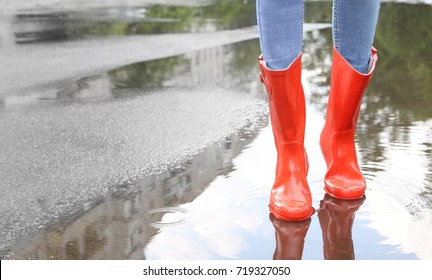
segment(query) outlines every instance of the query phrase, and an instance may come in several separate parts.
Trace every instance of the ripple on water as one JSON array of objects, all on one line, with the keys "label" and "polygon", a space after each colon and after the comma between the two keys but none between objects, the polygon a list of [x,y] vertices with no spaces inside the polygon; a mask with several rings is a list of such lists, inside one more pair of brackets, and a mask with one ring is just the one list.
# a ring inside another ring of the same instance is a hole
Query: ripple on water
[{"label": "ripple on water", "polygon": [[157,228],[159,228],[178,225],[184,223],[186,220],[185,214],[188,213],[186,209],[178,207],[165,207],[153,209],[148,212],[150,219],[150,226]]}]

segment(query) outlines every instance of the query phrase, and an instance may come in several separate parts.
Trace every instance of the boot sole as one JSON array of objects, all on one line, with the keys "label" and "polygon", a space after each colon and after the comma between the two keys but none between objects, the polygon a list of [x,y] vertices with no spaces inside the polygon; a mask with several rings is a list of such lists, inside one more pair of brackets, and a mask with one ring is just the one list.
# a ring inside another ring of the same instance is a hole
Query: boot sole
[{"label": "boot sole", "polygon": [[333,194],[327,186],[326,184],[324,187],[325,192],[331,196],[338,199],[345,200],[355,200],[363,198],[365,196],[364,191],[361,195],[353,197],[344,197]]},{"label": "boot sole", "polygon": [[287,211],[282,211],[277,208],[277,207],[270,204],[269,205],[269,209],[270,211],[277,219],[287,221],[303,221],[309,218],[315,213],[315,210],[312,206],[311,209],[303,216],[298,216],[296,215],[295,217],[287,215],[286,212]]}]

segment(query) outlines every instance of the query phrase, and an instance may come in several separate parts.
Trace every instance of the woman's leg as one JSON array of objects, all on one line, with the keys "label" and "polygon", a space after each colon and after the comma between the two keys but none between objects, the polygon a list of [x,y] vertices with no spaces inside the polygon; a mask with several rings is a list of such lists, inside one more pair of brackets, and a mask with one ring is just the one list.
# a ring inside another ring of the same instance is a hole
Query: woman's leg
[{"label": "woman's leg", "polygon": [[380,0],[334,0],[333,5],[333,41],[336,49],[350,64],[356,70],[364,74],[368,72],[368,68],[372,45],[379,14]]},{"label": "woman's leg", "polygon": [[297,57],[301,51],[302,46],[304,7],[303,0],[257,0],[257,20],[258,24],[261,49],[263,56],[268,68],[275,70],[279,70],[287,68]]}]

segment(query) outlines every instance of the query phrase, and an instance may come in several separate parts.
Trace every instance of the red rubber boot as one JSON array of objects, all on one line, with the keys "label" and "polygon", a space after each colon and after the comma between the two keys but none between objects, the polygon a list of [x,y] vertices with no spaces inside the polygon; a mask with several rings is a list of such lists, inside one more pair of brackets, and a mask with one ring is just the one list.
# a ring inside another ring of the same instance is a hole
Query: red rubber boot
[{"label": "red rubber boot", "polygon": [[320,144],[323,155],[327,165],[327,171],[324,182],[325,184],[324,190],[330,195],[337,198],[350,200],[361,198],[364,194],[366,187],[366,182],[362,174],[358,165],[354,140],[354,137],[362,98],[374,71],[378,59],[375,48],[372,51],[369,70],[368,74],[362,74],[356,71],[334,48],[331,78],[331,84],[327,111],[326,122],[320,137]]},{"label": "red rubber boot", "polygon": [[304,145],[305,119],[305,99],[301,79],[302,58],[300,54],[287,69],[281,70],[272,70],[266,67],[266,62],[260,57],[259,64],[261,72],[261,80],[265,85],[267,90],[270,110],[270,116],[277,154],[277,161],[275,182],[271,190],[269,208],[271,213],[277,218],[282,220],[295,221],[307,220],[314,212],[310,190],[306,179],[308,168],[308,163]]}]

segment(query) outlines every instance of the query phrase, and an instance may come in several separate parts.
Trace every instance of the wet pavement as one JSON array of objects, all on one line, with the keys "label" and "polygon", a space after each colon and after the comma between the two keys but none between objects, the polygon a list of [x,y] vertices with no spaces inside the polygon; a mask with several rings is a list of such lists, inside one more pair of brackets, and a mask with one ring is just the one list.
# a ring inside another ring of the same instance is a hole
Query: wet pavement
[{"label": "wet pavement", "polygon": [[216,1],[210,6],[198,0],[199,5],[160,5],[96,8],[83,11],[74,9],[2,11],[0,21],[11,26],[0,31],[1,56],[5,66],[0,75],[5,84],[0,92],[0,104],[1,236],[0,255],[2,259],[356,259],[432,259],[432,247],[428,241],[432,231],[432,138],[431,27],[432,6],[424,4],[383,3],[375,42],[381,60],[364,99],[356,138],[360,163],[368,184],[366,199],[358,201],[341,201],[325,196],[323,189],[325,165],[317,143],[324,120],[330,75],[331,57],[330,1],[310,2],[306,4],[303,75],[307,104],[306,146],[310,164],[308,177],[317,213],[308,221],[301,223],[280,222],[269,215],[267,207],[269,191],[274,177],[275,155],[264,89],[258,82],[257,57],[259,46],[256,36],[253,1]]}]

